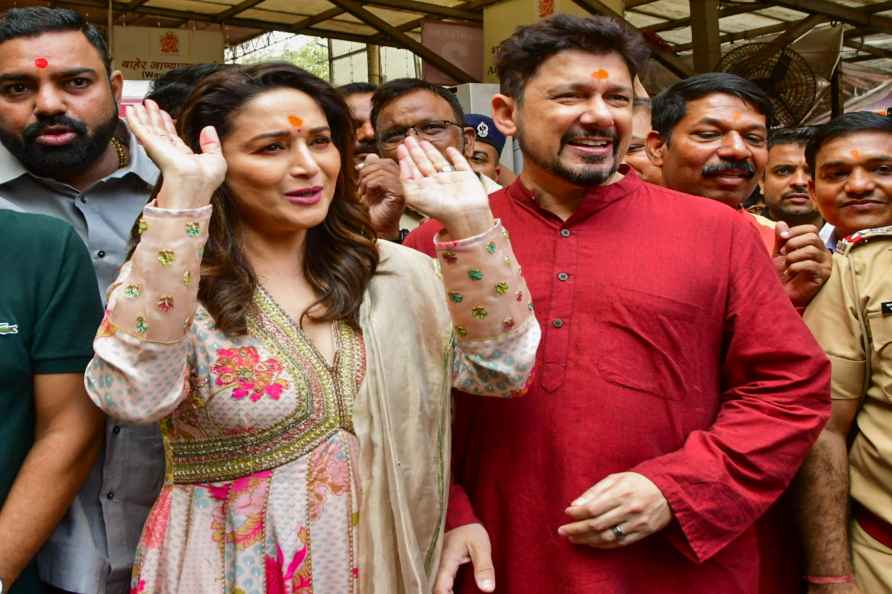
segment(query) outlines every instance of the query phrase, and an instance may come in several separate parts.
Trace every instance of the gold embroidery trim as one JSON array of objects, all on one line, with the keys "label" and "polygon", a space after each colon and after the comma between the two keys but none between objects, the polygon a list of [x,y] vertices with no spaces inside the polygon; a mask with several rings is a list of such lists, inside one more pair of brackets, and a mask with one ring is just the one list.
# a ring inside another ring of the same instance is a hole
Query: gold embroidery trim
[{"label": "gold embroidery trim", "polygon": [[[352,431],[352,405],[364,374],[365,364],[364,346],[361,336],[344,322],[337,322],[339,348],[332,369],[328,368],[322,358],[296,328],[293,322],[264,291],[259,289],[254,299],[259,314],[248,315],[248,334],[256,337],[271,354],[280,360],[294,382],[293,387],[306,406],[295,406],[295,412],[269,427],[241,435],[200,439],[171,439],[169,430],[164,432],[169,482],[181,484],[225,481],[281,466],[310,452],[335,432],[342,429]],[[310,393],[313,382],[321,388],[318,394]]]}]

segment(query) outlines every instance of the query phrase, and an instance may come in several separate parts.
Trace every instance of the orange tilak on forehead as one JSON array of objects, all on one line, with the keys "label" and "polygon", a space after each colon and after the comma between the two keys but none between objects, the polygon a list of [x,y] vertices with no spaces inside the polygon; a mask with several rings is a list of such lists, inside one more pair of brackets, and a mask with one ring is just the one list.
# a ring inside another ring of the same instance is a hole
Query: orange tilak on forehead
[{"label": "orange tilak on forehead", "polygon": [[34,61],[35,66],[38,68],[43,69],[47,67],[48,66],[48,62],[46,58],[42,57],[37,57]]},{"label": "orange tilak on forehead", "polygon": [[601,80],[608,79],[609,75],[608,71],[602,68],[601,68],[592,73],[592,77],[596,79]]},{"label": "orange tilak on forehead", "polygon": [[293,127],[298,128],[302,127],[304,121],[299,116],[293,115],[288,115],[288,121]]},{"label": "orange tilak on forehead", "polygon": [[850,152],[851,157],[855,160],[860,160],[861,156],[860,150],[854,149]]}]

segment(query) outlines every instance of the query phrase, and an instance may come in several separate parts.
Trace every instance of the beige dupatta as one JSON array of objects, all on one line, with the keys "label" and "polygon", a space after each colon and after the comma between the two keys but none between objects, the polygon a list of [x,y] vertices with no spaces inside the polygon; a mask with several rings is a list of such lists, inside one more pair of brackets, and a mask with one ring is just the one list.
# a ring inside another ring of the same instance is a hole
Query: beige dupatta
[{"label": "beige dupatta", "polygon": [[353,422],[360,449],[359,473],[363,490],[359,521],[359,581],[361,594],[431,594],[441,551],[449,482],[452,343],[452,323],[446,303],[445,291],[431,259],[424,254],[387,242],[378,242],[381,257],[378,272],[369,284],[359,315],[368,359],[366,375],[354,405]]}]

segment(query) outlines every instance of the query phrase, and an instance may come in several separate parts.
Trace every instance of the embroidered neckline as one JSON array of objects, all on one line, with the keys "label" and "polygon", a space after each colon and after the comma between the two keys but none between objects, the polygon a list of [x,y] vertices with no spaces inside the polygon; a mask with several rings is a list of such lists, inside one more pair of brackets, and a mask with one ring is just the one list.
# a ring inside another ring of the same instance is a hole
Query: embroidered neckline
[{"label": "embroidered neckline", "polygon": [[266,291],[258,290],[254,296],[255,311],[247,316],[248,334],[256,339],[268,353],[281,363],[292,383],[288,389],[296,394],[296,405],[293,412],[268,427],[241,434],[198,439],[174,437],[169,422],[163,424],[168,467],[168,483],[198,483],[231,480],[260,471],[278,467],[303,456],[340,429],[352,432],[352,406],[365,373],[365,350],[361,335],[342,320],[336,323],[338,349],[331,369],[322,356]]}]

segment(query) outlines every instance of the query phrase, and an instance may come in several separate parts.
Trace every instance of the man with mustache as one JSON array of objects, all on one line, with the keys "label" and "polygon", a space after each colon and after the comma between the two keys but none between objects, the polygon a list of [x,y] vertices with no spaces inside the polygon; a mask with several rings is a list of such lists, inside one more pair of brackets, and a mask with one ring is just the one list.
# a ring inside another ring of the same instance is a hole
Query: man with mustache
[{"label": "man with mustache", "polygon": [[[434,593],[509,592],[513,594],[571,593],[752,594],[758,590],[759,558],[752,523],[770,506],[791,479],[829,412],[829,365],[784,293],[751,225],[728,207],[647,183],[621,161],[633,132],[634,77],[648,56],[642,39],[617,20],[559,15],[516,30],[495,52],[501,92],[493,98],[492,118],[502,133],[514,136],[523,153],[525,167],[515,183],[490,196],[492,210],[512,236],[518,261],[504,264],[523,268],[543,330],[535,378],[525,399],[486,402],[455,392],[452,484],[442,562]],[[426,222],[405,243],[429,253],[439,225]],[[512,292],[495,278],[485,278],[495,298]],[[474,571],[457,570],[470,559]]]},{"label": "man with mustache", "polygon": [[799,515],[806,555],[806,578],[809,594],[876,594],[892,592],[892,387],[892,118],[866,112],[847,113],[818,128],[805,153],[813,179],[810,184],[823,217],[835,226],[840,238],[835,250],[832,277],[807,309],[804,319],[832,361],[832,417],[806,461],[799,478]]},{"label": "man with mustache", "polygon": [[808,186],[812,178],[805,159],[805,147],[814,134],[814,129],[809,127],[802,128],[779,128],[770,130],[768,138],[768,160],[759,184],[766,206],[766,213],[771,220],[784,222],[792,228],[801,225],[811,225],[820,230],[824,222]]},{"label": "man with mustache", "polygon": [[371,83],[355,82],[340,86],[338,90],[343,97],[350,110],[355,132],[355,142],[354,163],[360,169],[368,154],[377,154],[374,131],[371,121],[372,97],[377,87]]},{"label": "man with mustache", "polygon": [[764,171],[768,157],[768,128],[771,110],[770,99],[756,84],[730,73],[705,73],[679,81],[656,96],[652,103],[652,130],[647,139],[647,150],[652,162],[662,169],[664,184],[668,188],[718,201],[733,208],[758,231],[768,253],[773,256],[776,268],[788,295],[795,306],[804,308],[830,275],[830,256],[813,225],[801,225],[791,228],[784,222],[777,223],[743,210],[741,206],[754,190]]},{"label": "man with mustache", "polygon": [[[653,130],[648,137],[648,151],[652,161],[662,168],[664,182],[667,187],[722,203],[732,208],[758,232],[790,300],[801,311],[811,300],[830,275],[831,259],[814,225],[806,224],[790,227],[783,221],[776,223],[764,217],[742,210],[741,205],[753,192],[765,170],[768,159],[769,125],[772,111],[770,99],[758,85],[736,75],[727,73],[706,73],[678,81],[653,99]],[[792,522],[792,500],[786,495],[757,522],[760,546],[760,591],[764,594],[793,591],[799,586],[798,557],[799,547]]]},{"label": "man with mustache", "polygon": [[[125,258],[132,227],[148,199],[159,173],[117,114],[124,79],[119,71],[112,71],[107,45],[97,30],[74,11],[41,7],[11,9],[0,16],[0,195],[8,208],[49,215],[69,222],[89,250],[100,291],[103,296]],[[82,594],[127,593],[134,551],[145,519],[163,480],[163,450],[157,426],[127,426],[108,422],[105,431],[105,447],[66,516],[39,556],[40,575],[52,591],[67,591]]]}]

